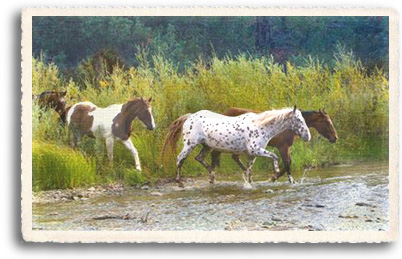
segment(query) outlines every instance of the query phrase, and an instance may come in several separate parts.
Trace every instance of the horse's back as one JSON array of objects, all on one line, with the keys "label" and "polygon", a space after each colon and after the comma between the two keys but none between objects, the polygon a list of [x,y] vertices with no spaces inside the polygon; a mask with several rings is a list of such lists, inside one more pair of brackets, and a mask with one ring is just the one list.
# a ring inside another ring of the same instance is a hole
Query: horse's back
[{"label": "horse's back", "polygon": [[224,152],[239,153],[243,153],[247,148],[244,142],[244,137],[246,126],[249,122],[250,118],[248,118],[254,114],[246,114],[242,116],[232,117],[216,113],[207,110],[203,110],[196,113],[192,114],[183,127],[183,140],[192,143],[204,143],[210,147]]},{"label": "horse's back", "polygon": [[239,116],[248,113],[252,112],[253,113],[260,113],[260,111],[249,109],[233,107],[231,107],[227,109],[223,115],[228,116]]},{"label": "horse's back", "polygon": [[201,110],[197,112],[192,114],[191,117],[200,118],[223,118],[227,117],[227,116],[207,110]]},{"label": "horse's back", "polygon": [[90,102],[79,102],[81,103],[77,103],[68,108],[67,113],[67,123],[69,124],[73,121],[71,121],[73,113],[76,117],[77,115],[81,116],[90,112],[91,112],[98,108],[97,107],[96,105]]},{"label": "horse's back", "polygon": [[231,124],[238,124],[239,121],[243,123],[245,118],[251,117],[256,114],[250,112],[241,114],[241,115],[235,117],[231,116],[228,116],[217,113],[207,110],[202,110],[192,114],[189,118],[188,123],[190,123],[194,124],[194,123],[199,121],[204,126],[208,124],[221,122]]},{"label": "horse's back", "polygon": [[96,120],[100,122],[98,123],[111,123],[116,116],[120,113],[122,108],[122,104],[115,104],[102,108],[98,108],[90,114],[94,115]]},{"label": "horse's back", "polygon": [[80,132],[83,134],[88,134],[88,135],[92,134],[91,129],[93,125],[94,117],[89,114],[95,110],[96,110],[97,106],[90,102],[83,102],[75,104],[68,110],[67,115],[67,122],[69,126],[75,130]]}]

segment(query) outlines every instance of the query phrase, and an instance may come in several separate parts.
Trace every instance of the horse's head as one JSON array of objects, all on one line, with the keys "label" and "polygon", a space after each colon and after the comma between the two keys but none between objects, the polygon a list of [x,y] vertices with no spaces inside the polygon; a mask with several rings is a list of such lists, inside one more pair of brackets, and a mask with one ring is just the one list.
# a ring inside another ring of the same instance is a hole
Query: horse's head
[{"label": "horse's head", "polygon": [[57,113],[62,114],[65,112],[66,104],[65,95],[66,97],[67,91],[62,92],[50,91],[48,92],[44,92],[38,96],[39,102],[42,106],[43,107],[48,107],[54,109]]},{"label": "horse's head", "polygon": [[291,113],[291,123],[292,131],[296,134],[300,136],[304,141],[308,141],[311,139],[311,135],[308,127],[301,112],[300,111],[296,109],[296,105],[295,105],[292,112]]},{"label": "horse's head", "polygon": [[64,112],[66,108],[66,102],[65,97],[67,93],[67,91],[65,91],[57,94],[56,104],[55,106],[55,110],[60,114]]},{"label": "horse's head", "polygon": [[152,97],[146,100],[141,97],[139,100],[138,112],[137,115],[139,120],[146,126],[148,130],[153,130],[155,127],[155,122],[152,113],[152,108],[151,104],[152,100]]},{"label": "horse's head", "polygon": [[330,117],[325,111],[324,109],[319,109],[319,112],[315,112],[310,121],[311,121],[311,126],[315,128],[321,135],[328,139],[331,143],[335,143],[337,141],[338,137],[337,133]]}]

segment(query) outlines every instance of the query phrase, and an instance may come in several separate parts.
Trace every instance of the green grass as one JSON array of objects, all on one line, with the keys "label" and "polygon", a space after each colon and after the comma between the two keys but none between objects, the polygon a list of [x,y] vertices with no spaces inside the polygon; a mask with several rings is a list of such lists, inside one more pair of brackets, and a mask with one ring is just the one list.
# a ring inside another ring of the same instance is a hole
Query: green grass
[{"label": "green grass", "polygon": [[40,142],[33,142],[32,159],[33,171],[32,169],[33,186],[33,190],[61,189],[86,186],[95,182],[96,174],[96,165],[93,160],[70,148],[57,145]]},{"label": "green grass", "polygon": [[[271,58],[264,57],[251,59],[243,55],[233,58],[213,59],[208,68],[202,63],[191,64],[182,74],[167,60],[162,57],[155,57],[153,68],[144,60],[138,68],[131,67],[124,70],[117,67],[111,75],[106,73],[95,82],[89,75],[81,80],[82,84],[60,75],[56,67],[34,59],[33,66],[33,93],[51,89],[68,89],[67,98],[69,105],[80,101],[90,101],[101,107],[116,103],[123,103],[131,98],[140,96],[153,97],[153,113],[157,126],[154,131],[147,131],[137,119],[133,122],[132,140],[139,153],[143,171],[139,173],[134,170],[134,161],[130,153],[123,145],[116,143],[113,163],[108,162],[104,140],[85,138],[77,150],[69,149],[70,137],[69,129],[59,126],[55,111],[43,111],[34,103],[33,108],[33,141],[38,147],[51,145],[52,150],[67,150],[92,176],[76,182],[68,178],[60,178],[65,170],[73,170],[67,165],[59,162],[45,161],[45,159],[60,161],[59,155],[50,153],[43,148],[34,148],[34,184],[36,189],[69,188],[90,182],[103,183],[121,181],[129,185],[138,185],[165,177],[173,178],[175,174],[175,155],[171,153],[166,154],[168,163],[164,166],[160,155],[165,136],[171,123],[181,115],[204,109],[221,112],[232,106],[262,110],[296,106],[305,110],[317,110],[324,107],[331,116],[339,136],[338,143],[332,144],[313,130],[311,142],[296,141],[292,149],[292,170],[301,170],[308,166],[325,166],[355,160],[388,159],[388,79],[381,69],[369,74],[359,61],[355,61],[350,53],[338,53],[331,69],[325,64],[308,57],[303,66],[296,66],[290,63],[286,63],[286,70]],[[206,174],[206,170],[193,158],[200,149],[196,149],[185,162],[182,173],[186,177]],[[237,166],[228,155],[223,155],[219,172],[230,173],[238,170]],[[258,158],[253,170],[264,171],[272,168],[272,160]],[[53,177],[53,171],[57,171],[58,177]]]}]

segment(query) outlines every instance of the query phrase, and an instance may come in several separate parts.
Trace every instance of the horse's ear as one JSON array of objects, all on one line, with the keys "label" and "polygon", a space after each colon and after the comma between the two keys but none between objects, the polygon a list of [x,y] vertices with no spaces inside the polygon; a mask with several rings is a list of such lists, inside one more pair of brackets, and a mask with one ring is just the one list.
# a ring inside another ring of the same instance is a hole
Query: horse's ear
[{"label": "horse's ear", "polygon": [[140,97],[140,100],[143,101],[144,101],[143,97]]},{"label": "horse's ear", "polygon": [[63,91],[65,92],[60,92],[60,96],[62,97],[66,96],[67,92],[68,91]]},{"label": "horse's ear", "polygon": [[294,106],[293,111],[293,113],[295,113],[297,108],[295,104]]},{"label": "horse's ear", "polygon": [[152,102],[152,98],[151,96],[148,100],[148,102]]}]

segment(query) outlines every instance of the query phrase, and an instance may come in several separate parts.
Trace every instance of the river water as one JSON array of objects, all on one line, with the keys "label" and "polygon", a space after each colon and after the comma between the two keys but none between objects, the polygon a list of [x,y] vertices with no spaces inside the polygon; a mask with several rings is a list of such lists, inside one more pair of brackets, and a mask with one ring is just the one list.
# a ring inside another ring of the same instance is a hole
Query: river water
[{"label": "river water", "polygon": [[217,183],[212,187],[208,182],[208,175],[201,178],[188,179],[184,189],[177,187],[173,183],[147,189],[138,189],[130,188],[118,193],[110,194],[84,199],[46,203],[33,203],[33,229],[40,230],[202,230],[269,230],[273,231],[288,230],[328,231],[335,230],[388,230],[389,208],[388,162],[372,162],[366,163],[342,165],[293,174],[297,184],[289,184],[286,177],[275,183],[268,182],[266,174],[254,175],[253,188],[249,190],[243,189],[243,181],[240,172],[229,176],[217,176]]}]

